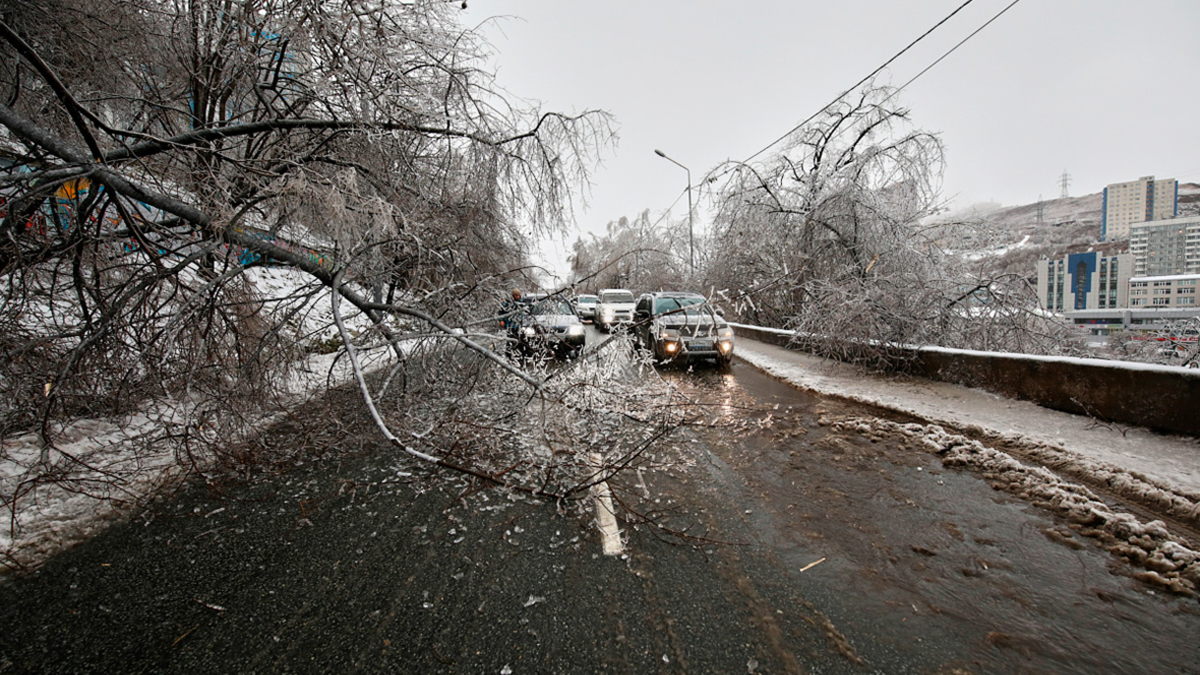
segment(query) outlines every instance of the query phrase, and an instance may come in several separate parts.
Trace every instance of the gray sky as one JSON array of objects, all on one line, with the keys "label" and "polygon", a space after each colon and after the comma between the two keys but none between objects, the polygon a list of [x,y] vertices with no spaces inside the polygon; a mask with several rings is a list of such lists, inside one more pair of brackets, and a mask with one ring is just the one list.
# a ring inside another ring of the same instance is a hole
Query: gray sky
[{"label": "gray sky", "polygon": [[[499,16],[481,28],[495,49],[498,84],[515,96],[540,102],[544,110],[576,112],[599,107],[615,115],[620,141],[595,174],[587,208],[575,209],[580,230],[600,231],[607,222],[649,208],[655,218],[682,194],[687,181],[684,171],[653,153],[656,147],[690,168],[694,180],[725,159],[747,159],[819,109],[961,5],[964,0],[589,0],[471,0],[461,18],[469,26]],[[1064,168],[1070,175],[1070,195],[1081,195],[1145,175],[1200,182],[1200,88],[1194,83],[1200,60],[1200,0],[1023,0],[901,93],[901,102],[911,108],[916,127],[940,133],[948,153],[943,195],[955,208],[990,199],[1010,206],[1058,196]],[[1012,0],[976,0],[882,73],[881,82],[902,85],[1009,4]],[[673,215],[684,218],[687,201],[679,200]]]}]

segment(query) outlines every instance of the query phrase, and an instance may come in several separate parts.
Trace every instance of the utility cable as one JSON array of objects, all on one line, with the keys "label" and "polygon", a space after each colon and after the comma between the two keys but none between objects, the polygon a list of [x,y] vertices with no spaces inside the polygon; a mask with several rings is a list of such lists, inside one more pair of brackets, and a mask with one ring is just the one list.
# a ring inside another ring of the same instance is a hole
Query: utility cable
[{"label": "utility cable", "polygon": [[1014,0],[989,20],[967,36],[944,54],[909,80],[903,85],[896,89],[892,96],[893,96],[911,84],[927,72],[992,23],[1018,3],[1021,0]]},{"label": "utility cable", "polygon": [[780,137],[769,144],[743,160],[743,164],[747,163],[787,138],[796,131],[813,120],[825,110],[834,105],[852,91],[876,75],[950,19],[975,0],[966,0],[965,2],[885,62],[859,81],[843,92],[823,107],[796,125]]},{"label": "utility cable", "polygon": [[[736,170],[736,167],[744,165],[754,158],[780,142],[815,118],[846,95],[878,72],[897,57],[893,57],[889,61],[856,84],[837,98],[799,124],[794,127],[781,137],[733,167],[725,170],[721,174],[707,178],[705,182],[711,182],[724,175]],[[893,91],[881,103],[885,102],[896,96],[905,88],[910,85],[1017,4],[1021,0],[1014,0],[990,19],[910,79],[903,85]],[[907,47],[895,56],[898,56],[962,9],[968,2],[961,6]],[[834,133],[834,137],[844,132],[844,129]]]}]

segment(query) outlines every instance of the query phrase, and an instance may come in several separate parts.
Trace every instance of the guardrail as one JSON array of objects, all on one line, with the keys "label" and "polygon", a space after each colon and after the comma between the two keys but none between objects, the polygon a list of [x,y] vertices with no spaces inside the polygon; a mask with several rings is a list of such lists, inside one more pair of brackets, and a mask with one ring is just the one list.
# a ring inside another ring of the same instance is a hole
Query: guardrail
[{"label": "guardrail", "polygon": [[[1012,398],[1027,400],[1049,408],[1092,417],[1100,421],[1140,426],[1171,433],[1200,436],[1200,370],[1179,367],[1095,359],[964,350],[936,347],[914,347],[891,345],[890,349],[910,354],[908,371],[922,377],[981,389]],[[742,324],[733,324],[738,336],[797,349],[796,332]]]}]

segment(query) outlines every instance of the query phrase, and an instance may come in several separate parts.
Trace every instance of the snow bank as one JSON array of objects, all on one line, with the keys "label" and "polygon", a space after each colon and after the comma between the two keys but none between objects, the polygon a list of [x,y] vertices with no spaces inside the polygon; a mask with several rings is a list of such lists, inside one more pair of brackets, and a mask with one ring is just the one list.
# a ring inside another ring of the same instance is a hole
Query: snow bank
[{"label": "snow bank", "polygon": [[[1064,356],[1052,356],[1022,353],[986,351],[922,345],[887,344],[891,347],[938,354],[958,355],[985,358],[1011,359],[1049,364],[1053,363],[1117,369],[1115,370],[1166,373],[1200,380],[1200,370],[1177,366],[1093,358]],[[752,334],[757,332],[780,337],[811,337],[812,335],[791,330],[730,322],[731,326]]]},{"label": "snow bank", "polygon": [[[1200,585],[1200,554],[1185,542],[1172,537],[1162,520],[1143,522],[1131,514],[1115,512],[1088,488],[1062,480],[1044,467],[1026,465],[1004,452],[985,446],[978,441],[948,432],[940,425],[911,423],[903,424],[880,419],[855,417],[837,419],[821,418],[821,423],[842,431],[851,431],[871,437],[890,436],[921,444],[942,458],[943,466],[967,468],[980,474],[997,489],[1002,489],[1036,505],[1051,510],[1068,520],[1071,528],[1084,535],[1095,539],[1110,552],[1141,568],[1133,577],[1180,594],[1195,596]],[[1193,500],[1185,511],[1194,521],[1200,517],[1200,505]]]},{"label": "snow bank", "polygon": [[[36,564],[66,545],[86,539],[127,513],[130,507],[185,473],[172,447],[157,440],[178,430],[186,418],[183,405],[162,402],[126,420],[79,420],[58,431],[54,447],[43,447],[39,436],[32,433],[0,441],[0,492],[16,502],[6,504],[8,521],[0,530],[0,567],[19,568]],[[69,466],[70,475],[38,472],[38,466]],[[59,478],[70,479],[70,488],[55,481]]]},{"label": "snow bank", "polygon": [[925,421],[959,429],[1034,462],[1199,528],[1193,505],[1200,501],[1200,443],[1196,439],[1166,436],[1143,429],[1100,424],[1088,418],[1043,408],[1029,402],[1009,399],[981,390],[916,378],[891,378],[865,373],[853,367],[760,342],[741,341],[737,354],[765,372],[805,389],[908,414]]},{"label": "snow bank", "polygon": [[[177,455],[170,438],[192,423],[197,401],[158,399],[127,419],[81,419],[51,430],[52,447],[44,446],[38,434],[30,433],[0,440],[0,494],[6,499],[0,514],[7,520],[0,528],[0,571],[33,567],[63,548],[88,539],[141,502],[188,474],[197,458]],[[290,325],[298,340],[318,342],[336,336],[329,292],[313,286],[307,276],[289,268],[251,268],[244,273],[269,298],[309,297]],[[313,354],[295,367],[286,385],[285,398],[295,405],[353,377],[350,361],[333,354]],[[366,331],[372,323],[362,313],[344,305],[348,327],[355,335]],[[391,360],[386,350],[377,349],[361,355],[365,370]],[[266,424],[272,419],[266,415],[259,423]]]},{"label": "snow bank", "polygon": [[[1142,426],[1166,432],[1200,436],[1200,419],[1193,412],[1200,404],[1200,370],[1174,366],[1096,359],[892,344],[887,346],[891,352],[905,351],[909,357],[906,361],[905,371],[929,379],[984,389],[1012,399],[1031,401],[1045,407],[1087,417],[1099,422]],[[792,336],[806,338],[793,332],[736,324],[737,332],[771,345],[790,346]],[[737,352],[742,355],[747,351],[739,346]]]}]

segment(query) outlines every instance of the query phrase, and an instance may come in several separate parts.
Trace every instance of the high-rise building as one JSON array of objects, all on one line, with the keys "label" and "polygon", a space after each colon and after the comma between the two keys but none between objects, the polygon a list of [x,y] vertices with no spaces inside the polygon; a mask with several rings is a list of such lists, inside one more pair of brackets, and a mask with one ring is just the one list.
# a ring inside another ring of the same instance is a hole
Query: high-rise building
[{"label": "high-rise building", "polygon": [[1037,265],[1039,302],[1044,309],[1057,312],[1100,309],[1123,308],[1128,306],[1129,280],[1133,272],[1133,256],[1127,253],[1107,255],[1094,252],[1071,254],[1057,260],[1040,260]]},{"label": "high-rise building", "polygon": [[1124,240],[1129,237],[1131,224],[1173,218],[1178,214],[1178,183],[1174,178],[1157,181],[1152,175],[1133,181],[1108,185],[1103,191],[1101,239],[1107,241]]},{"label": "high-rise building", "polygon": [[1131,224],[1129,238],[1130,242],[1129,251],[1134,258],[1134,276],[1162,276],[1186,274],[1200,274],[1200,215]]}]

